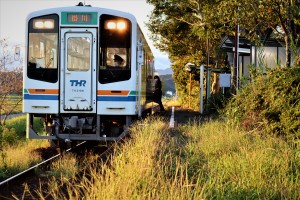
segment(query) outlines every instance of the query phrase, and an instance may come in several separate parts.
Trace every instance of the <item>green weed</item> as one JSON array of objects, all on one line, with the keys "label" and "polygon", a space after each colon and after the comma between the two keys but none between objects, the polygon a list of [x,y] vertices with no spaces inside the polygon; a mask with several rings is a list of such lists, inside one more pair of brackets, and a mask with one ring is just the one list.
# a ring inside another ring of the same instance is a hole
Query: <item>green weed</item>
[{"label": "green weed", "polygon": [[260,130],[264,134],[284,136],[283,137],[291,142],[300,137],[300,90],[300,67],[294,67],[292,68],[279,68],[268,71],[266,75],[258,75],[251,84],[246,85],[229,103],[224,113],[232,123],[242,125],[247,130]]}]

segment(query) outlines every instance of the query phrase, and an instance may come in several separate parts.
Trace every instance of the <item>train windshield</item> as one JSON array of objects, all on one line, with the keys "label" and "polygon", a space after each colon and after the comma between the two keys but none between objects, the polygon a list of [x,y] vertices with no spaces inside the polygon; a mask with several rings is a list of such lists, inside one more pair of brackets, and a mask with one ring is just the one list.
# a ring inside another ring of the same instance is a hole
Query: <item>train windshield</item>
[{"label": "train windshield", "polygon": [[57,57],[58,51],[58,16],[56,15],[41,16],[43,17],[34,18],[29,21],[28,28],[28,37],[27,72],[27,76],[32,79],[40,80],[48,82],[57,82],[58,78],[58,61]]},{"label": "train windshield", "polygon": [[122,81],[129,80],[131,76],[131,66],[130,62],[131,48],[131,23],[128,19],[107,15],[102,15],[100,18],[100,59],[99,80],[102,84]]}]

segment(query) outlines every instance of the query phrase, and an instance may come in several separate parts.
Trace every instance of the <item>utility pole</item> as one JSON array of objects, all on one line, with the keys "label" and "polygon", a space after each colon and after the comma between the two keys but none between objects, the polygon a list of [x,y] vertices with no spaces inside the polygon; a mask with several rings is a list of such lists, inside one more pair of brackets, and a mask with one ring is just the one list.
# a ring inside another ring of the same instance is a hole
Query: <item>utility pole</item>
[{"label": "utility pole", "polygon": [[238,89],[239,85],[239,26],[237,23],[235,32],[234,49],[235,49],[234,54],[234,61],[233,78],[233,94],[237,94]]},{"label": "utility pole", "polygon": [[235,33],[234,46],[234,65],[232,81],[233,81],[232,93],[235,94],[237,94],[238,89],[239,85],[239,25],[238,21],[239,7],[237,8],[236,21]]}]

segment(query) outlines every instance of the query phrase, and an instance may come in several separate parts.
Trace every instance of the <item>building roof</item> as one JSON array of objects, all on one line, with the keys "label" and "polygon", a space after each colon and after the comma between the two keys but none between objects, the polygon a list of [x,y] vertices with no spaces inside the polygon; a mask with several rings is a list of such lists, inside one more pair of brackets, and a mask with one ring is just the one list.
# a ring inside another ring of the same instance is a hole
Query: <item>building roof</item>
[{"label": "building roof", "polygon": [[[219,47],[223,49],[227,52],[234,52],[234,48],[235,36],[231,36],[227,35],[223,37],[220,43]],[[242,53],[246,54],[250,54],[250,50],[251,46],[255,46],[255,44],[251,43],[249,40],[242,36],[240,36],[239,39],[239,52]],[[262,42],[264,47],[281,47],[286,43],[283,41],[279,41],[275,39],[270,38],[263,41]],[[300,45],[300,41],[298,45],[299,47]]]},{"label": "building roof", "polygon": [[[219,46],[219,47],[223,49],[227,52],[234,52],[235,43],[234,45],[235,40],[235,36],[231,36],[225,35],[227,36],[223,37]],[[244,37],[240,36],[239,39],[239,52],[241,53],[250,54],[250,49],[252,45],[249,40],[248,40]]]}]

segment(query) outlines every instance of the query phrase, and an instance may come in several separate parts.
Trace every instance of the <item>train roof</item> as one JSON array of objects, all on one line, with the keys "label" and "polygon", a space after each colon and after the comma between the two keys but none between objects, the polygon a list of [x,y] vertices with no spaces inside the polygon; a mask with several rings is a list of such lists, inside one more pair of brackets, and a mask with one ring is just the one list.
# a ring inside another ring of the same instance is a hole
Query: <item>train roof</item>
[{"label": "train roof", "polygon": [[122,17],[127,19],[131,21],[132,25],[134,25],[138,27],[139,31],[143,36],[143,37],[146,41],[147,45],[147,49],[151,51],[151,49],[138,23],[136,17],[132,14],[131,13],[113,9],[101,7],[84,6],[80,6],[76,5],[78,6],[57,7],[56,7],[45,9],[34,11],[28,14],[26,20],[27,22],[31,19],[35,17],[44,16],[42,15],[56,14],[60,16],[61,18],[62,13],[65,12],[97,12],[99,15],[106,14]]},{"label": "train roof", "polygon": [[101,15],[102,14],[108,14],[123,17],[128,19],[133,23],[137,23],[136,17],[133,14],[126,12],[118,10],[116,10],[108,8],[99,7],[85,6],[70,6],[66,7],[55,7],[47,9],[40,10],[34,11],[28,14],[26,20],[27,18],[27,21],[32,18],[35,17],[43,15],[51,14],[56,13],[60,16],[61,12],[97,12]]}]

